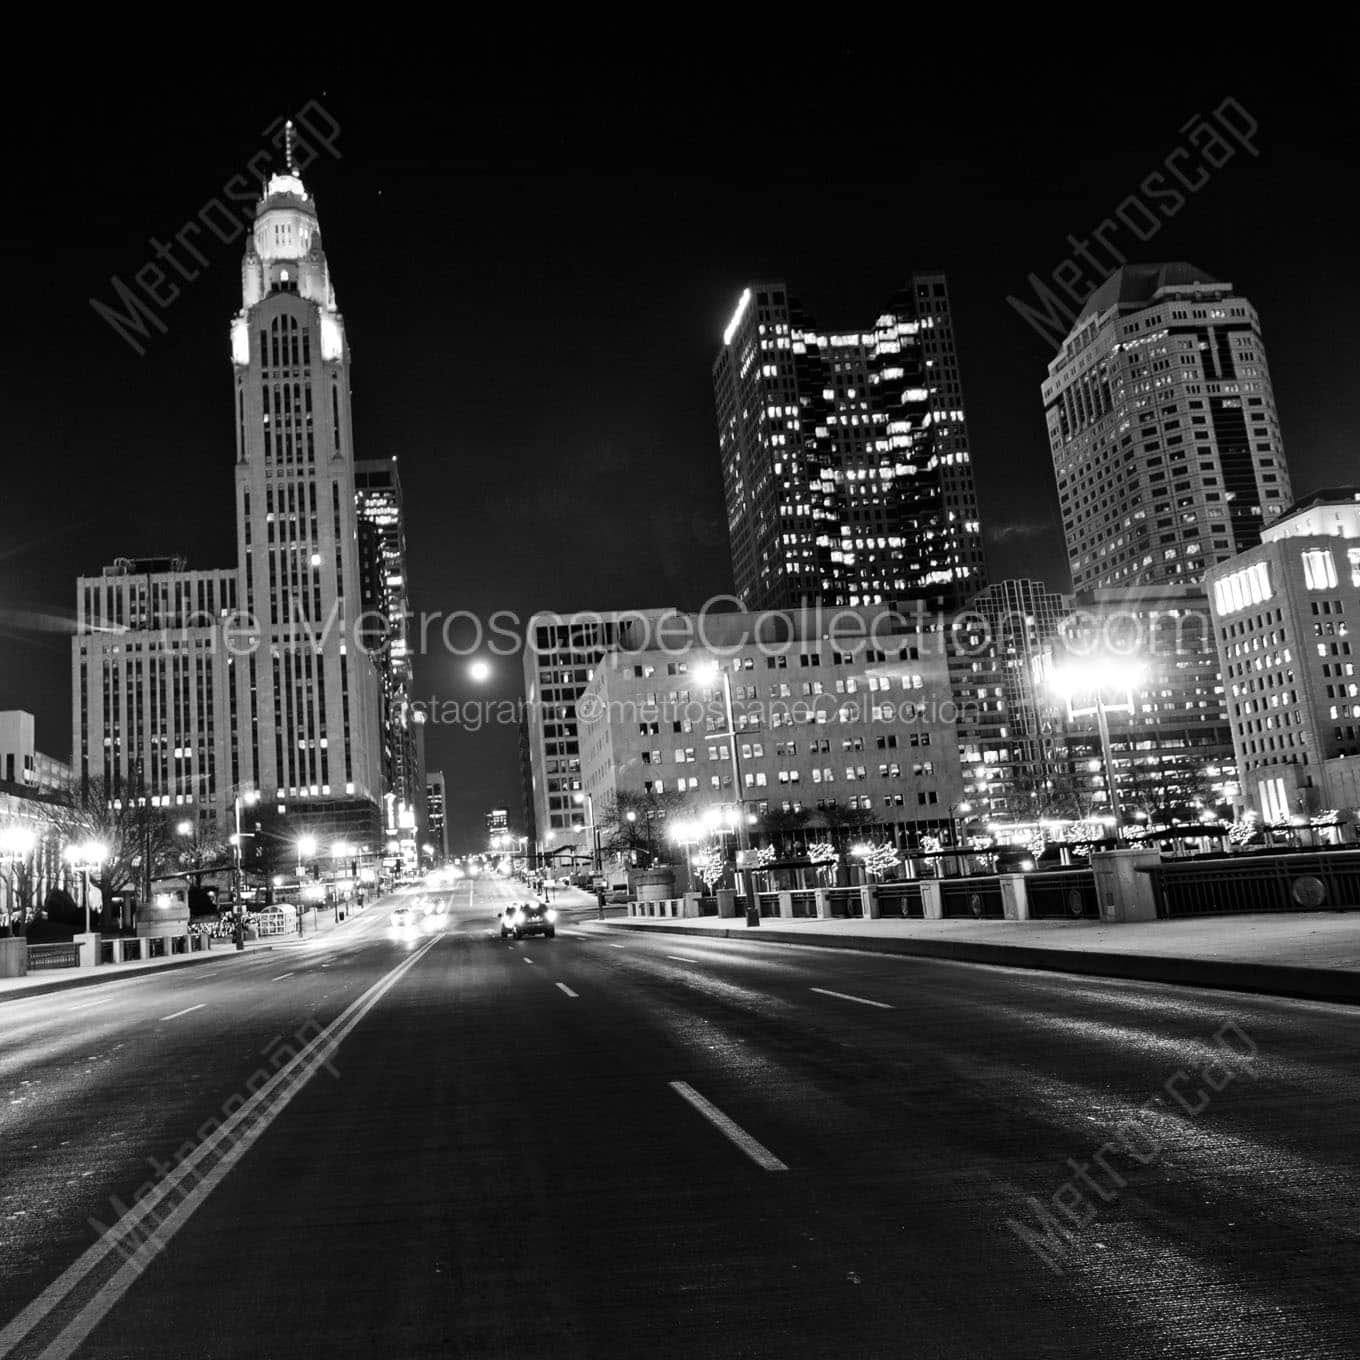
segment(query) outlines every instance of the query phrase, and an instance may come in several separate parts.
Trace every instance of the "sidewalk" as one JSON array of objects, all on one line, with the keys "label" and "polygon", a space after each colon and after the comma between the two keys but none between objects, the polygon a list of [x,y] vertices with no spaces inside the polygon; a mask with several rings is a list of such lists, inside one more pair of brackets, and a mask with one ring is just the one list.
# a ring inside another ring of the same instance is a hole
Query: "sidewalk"
[{"label": "sidewalk", "polygon": [[139,977],[165,970],[183,968],[238,956],[287,947],[325,937],[353,922],[363,921],[367,913],[387,900],[383,898],[370,903],[361,911],[351,914],[344,922],[336,923],[330,910],[318,911],[315,929],[308,916],[304,935],[286,934],[246,942],[242,951],[238,951],[229,937],[213,939],[211,948],[206,951],[151,960],[141,960],[120,964],[105,964],[89,969],[72,968],[47,970],[17,978],[0,978],[0,1001],[44,994]]},{"label": "sidewalk", "polygon": [[1212,988],[1360,1003],[1360,915],[1360,911],[1266,914],[1115,924],[1096,922],[861,919],[803,920],[764,918],[759,928],[746,927],[742,918],[721,922],[711,917],[683,921],[609,920],[604,928],[703,935],[757,942],[812,945]]}]

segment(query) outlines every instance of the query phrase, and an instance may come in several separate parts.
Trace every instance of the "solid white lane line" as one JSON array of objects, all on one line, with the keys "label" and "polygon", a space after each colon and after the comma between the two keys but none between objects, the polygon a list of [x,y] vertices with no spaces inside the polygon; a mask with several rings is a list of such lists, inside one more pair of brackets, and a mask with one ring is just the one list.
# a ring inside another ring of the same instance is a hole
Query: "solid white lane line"
[{"label": "solid white lane line", "polygon": [[281,980],[285,979],[294,975],[291,971],[271,979],[274,980]]},{"label": "solid white lane line", "polygon": [[667,955],[666,958],[689,963],[700,963],[700,960],[684,956]]},{"label": "solid white lane line", "polygon": [[570,998],[579,999],[578,994],[564,983],[558,982],[555,985]]},{"label": "solid white lane line", "polygon": [[895,1009],[890,1004],[812,986],[811,991],[824,995],[882,1009]]},{"label": "solid white lane line", "polygon": [[[65,1360],[69,1358],[252,1145],[321,1066],[333,1072],[329,1059],[369,1011],[434,944],[432,940],[385,975],[279,1070],[147,1195],[137,1200],[110,1229],[101,1228],[99,1239],[0,1331],[0,1358],[5,1357],[40,1324],[65,1323],[61,1332],[42,1353],[44,1360]],[[69,1321],[64,1321],[83,1282],[116,1251],[125,1262],[90,1298]],[[194,1183],[179,1202],[150,1227],[145,1226],[190,1179]],[[203,1175],[203,1165],[216,1156],[216,1163]],[[54,1313],[63,1306],[63,1317]]]},{"label": "solid white lane line", "polygon": [[759,1142],[684,1081],[671,1081],[669,1085],[759,1166],[768,1171],[787,1171],[788,1167]]},{"label": "solid white lane line", "polygon": [[175,1019],[205,1007],[206,1003],[200,1003],[159,1019],[166,1021]]}]

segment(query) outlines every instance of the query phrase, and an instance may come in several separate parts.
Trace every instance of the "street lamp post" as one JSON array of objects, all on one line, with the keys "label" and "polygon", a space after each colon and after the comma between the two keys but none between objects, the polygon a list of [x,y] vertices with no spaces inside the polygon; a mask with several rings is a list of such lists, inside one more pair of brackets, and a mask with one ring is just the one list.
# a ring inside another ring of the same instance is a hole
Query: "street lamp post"
[{"label": "street lamp post", "polygon": [[602,873],[599,833],[594,814],[593,795],[587,792],[575,794],[575,800],[579,806],[582,802],[586,806],[588,819],[587,828],[591,832],[592,855],[592,866],[594,875],[598,877]]},{"label": "street lamp post", "polygon": [[73,869],[78,870],[82,876],[82,904],[85,921],[85,934],[90,934],[90,922],[88,892],[90,872],[100,866],[108,857],[108,848],[100,841],[90,841],[67,846],[63,853],[63,857]]},{"label": "street lamp post", "polygon": [[241,818],[243,801],[248,806],[254,806],[259,800],[258,791],[251,789],[242,791],[238,789],[235,793],[234,802],[235,831],[232,841],[234,852],[233,874],[234,910],[239,913],[243,905],[244,874],[243,865],[243,836]]},{"label": "street lamp post", "polygon": [[300,937],[303,933],[303,885],[304,861],[315,856],[317,848],[317,842],[315,837],[310,835],[299,836],[297,842],[298,864],[297,868],[299,885],[298,920],[298,933]]},{"label": "street lamp post", "polygon": [[[1114,769],[1108,715],[1111,708],[1133,711],[1132,691],[1142,677],[1143,667],[1130,658],[1096,657],[1065,665],[1054,673],[1054,681],[1067,700],[1069,719],[1079,715],[1095,714],[1111,814],[1115,820],[1116,835],[1123,822]],[[1124,691],[1126,698],[1124,703],[1109,704],[1105,697],[1106,690]],[[1090,695],[1095,702],[1089,707],[1077,708],[1072,701],[1079,694]]]},{"label": "street lamp post", "polygon": [[[738,812],[737,829],[739,851],[745,852],[750,848],[739,754],[730,674],[715,661],[708,661],[696,668],[695,674],[702,684],[716,679],[721,682],[728,739],[730,743],[730,753],[735,800]],[[758,927],[760,923],[759,905],[756,897],[752,872],[749,866],[743,865],[739,874],[746,896],[746,923],[748,927]],[[715,737],[722,734],[708,734]]]}]

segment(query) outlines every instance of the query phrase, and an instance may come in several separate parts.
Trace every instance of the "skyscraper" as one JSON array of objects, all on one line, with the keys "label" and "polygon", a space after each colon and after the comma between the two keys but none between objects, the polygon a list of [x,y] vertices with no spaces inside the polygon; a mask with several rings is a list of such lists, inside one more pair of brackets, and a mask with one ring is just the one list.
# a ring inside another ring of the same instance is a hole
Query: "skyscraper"
[{"label": "skyscraper", "polygon": [[1048,370],[1042,393],[1074,589],[1197,583],[1209,567],[1259,543],[1262,532],[1290,502],[1290,485],[1260,325],[1255,308],[1233,288],[1185,262],[1123,266],[1093,293]]},{"label": "skyscraper", "polygon": [[[403,858],[413,862],[419,829],[424,821],[425,780],[420,749],[418,715],[411,702],[412,675],[408,639],[409,593],[402,490],[396,457],[357,461],[354,467],[362,605],[361,632],[379,671],[382,713],[382,761],[384,792],[394,795],[389,822],[398,829]],[[404,814],[415,813],[415,824],[410,826]]]},{"label": "skyscraper", "polygon": [[384,792],[379,745],[380,712],[378,674],[354,631],[362,611],[357,536],[348,346],[324,250],[316,206],[293,166],[290,147],[286,166],[267,183],[242,262],[242,308],[230,326],[236,400],[238,529],[244,607],[260,631],[260,646],[249,655],[250,765],[260,787],[288,804],[319,799],[375,807]]},{"label": "skyscraper", "polygon": [[379,675],[357,630],[362,611],[347,347],[324,252],[316,207],[292,164],[291,141],[285,167],[266,182],[242,261],[242,306],[229,327],[236,431],[235,499],[239,559],[235,569],[190,572],[181,558],[118,560],[101,575],[78,581],[72,694],[77,776],[86,789],[97,779],[109,797],[132,796],[153,806],[192,809],[204,836],[224,836],[236,795],[252,789],[290,822],[306,822],[311,832],[378,848],[383,783]]},{"label": "skyscraper", "polygon": [[804,314],[783,283],[756,284],[742,292],[713,369],[724,487],[736,592],[747,609],[790,608],[807,599],[852,606],[933,597],[959,602],[987,583],[973,469],[946,280],[942,274],[917,274],[868,328],[846,332],[822,331]]}]

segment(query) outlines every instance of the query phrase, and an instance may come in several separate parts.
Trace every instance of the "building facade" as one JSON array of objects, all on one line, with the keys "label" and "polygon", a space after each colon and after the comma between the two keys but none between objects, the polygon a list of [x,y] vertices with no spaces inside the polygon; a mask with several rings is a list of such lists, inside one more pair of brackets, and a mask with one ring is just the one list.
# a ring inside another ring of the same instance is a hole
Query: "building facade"
[{"label": "building facade", "polygon": [[[707,616],[699,644],[697,620],[676,618],[673,642],[664,626],[644,649],[617,648],[598,663],[580,704],[581,779],[598,819],[604,819],[620,794],[679,798],[690,813],[716,807],[730,808],[760,836],[770,813],[805,814],[811,827],[877,826],[901,845],[918,844],[922,835],[952,836],[963,788],[948,670],[938,634],[911,630],[907,619],[888,610],[846,609]],[[571,829],[579,834],[583,817],[578,809]]]},{"label": "building facade", "polygon": [[943,274],[916,274],[869,328],[848,332],[827,332],[808,319],[783,283],[755,284],[741,294],[713,368],[723,480],[736,594],[747,609],[792,608],[808,600],[853,607],[938,595],[958,603],[987,583],[968,431],[946,280]]},{"label": "building facade", "polygon": [[583,789],[576,705],[601,658],[618,646],[642,647],[659,620],[675,611],[657,609],[636,611],[583,611],[572,614],[541,612],[529,618],[523,654],[526,731],[530,784],[527,794],[538,854],[552,849],[554,839],[573,824],[579,814],[576,799]]},{"label": "building facade", "polygon": [[285,168],[266,183],[242,260],[242,306],[229,327],[236,438],[235,492],[238,562],[234,570],[189,573],[181,560],[118,561],[101,576],[79,581],[72,696],[78,779],[103,781],[112,796],[144,797],[154,805],[194,810],[203,835],[224,834],[237,794],[252,789],[281,816],[311,832],[378,847],[384,789],[379,675],[359,632],[362,604],[347,341],[324,253],[316,207],[292,164],[291,150]]},{"label": "building facade", "polygon": [[1042,394],[1073,583],[1076,590],[1199,583],[1208,568],[1254,546],[1290,501],[1290,483],[1259,318],[1253,306],[1233,288],[1187,263],[1125,265],[1093,293],[1049,368]]},{"label": "building facade", "polygon": [[1011,579],[995,583],[977,595],[950,624],[949,669],[953,696],[959,712],[958,741],[970,821],[1016,822],[1059,815],[1071,784],[1072,773],[1060,703],[1046,681],[1050,656],[1070,608],[1070,599],[1048,589],[1042,581]]},{"label": "building facade", "polygon": [[1348,487],[1307,496],[1265,531],[1261,545],[1210,571],[1208,582],[1219,661],[1228,691],[1229,715],[1243,803],[1269,823],[1360,805],[1360,680],[1351,623],[1360,627],[1360,489]]},{"label": "building facade", "polygon": [[[1208,601],[1200,586],[1167,585],[1136,590],[1105,590],[1077,593],[1053,649],[1051,687],[1057,692],[1068,691],[1063,718],[1077,814],[1109,811],[1111,804],[1098,731],[1097,698],[1106,705],[1111,743],[1109,758],[1122,811],[1137,821],[1174,811],[1180,819],[1233,802],[1239,792],[1231,733]],[[1082,674],[1095,660],[1107,676],[1109,664],[1126,678],[1121,683],[1105,680],[1097,697],[1093,686],[1062,686],[1065,673]]]},{"label": "building facade", "polygon": [[[399,836],[401,857],[409,866],[427,821],[424,805],[425,784],[421,715],[413,706],[411,696],[413,682],[409,641],[410,603],[402,490],[396,458],[357,461],[354,467],[362,609],[359,626],[366,648],[377,664],[380,686],[383,784],[384,796],[392,794],[397,828],[411,830],[411,836]],[[413,818],[413,827],[402,827]]]},{"label": "building facade", "polygon": [[435,851],[437,862],[441,864],[447,861],[449,853],[446,814],[446,793],[445,776],[441,770],[427,771],[426,788],[428,834]]}]

